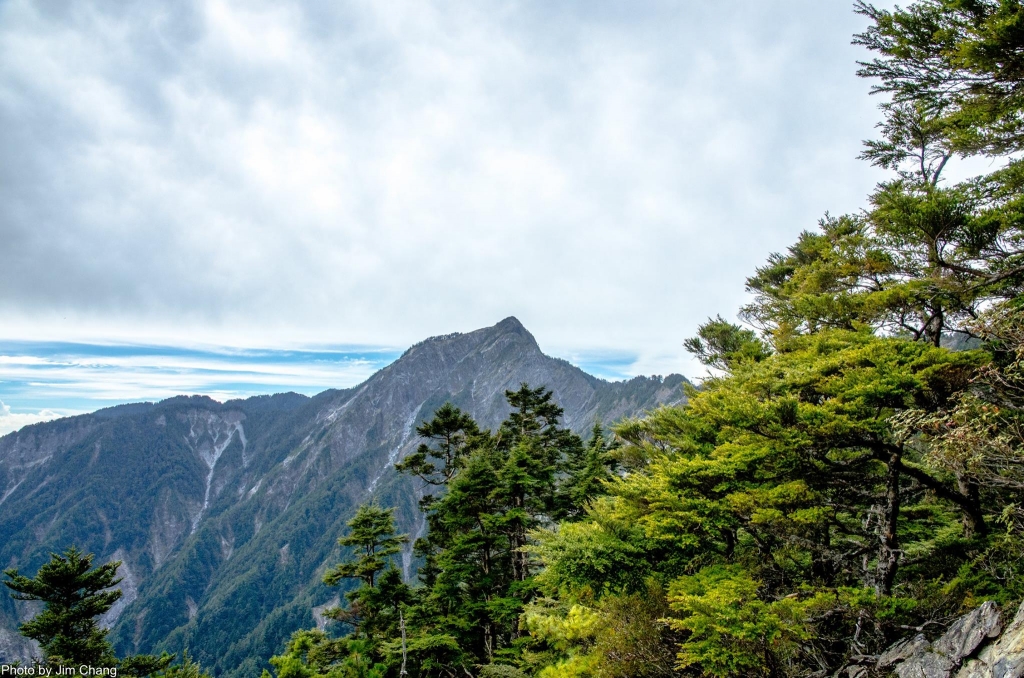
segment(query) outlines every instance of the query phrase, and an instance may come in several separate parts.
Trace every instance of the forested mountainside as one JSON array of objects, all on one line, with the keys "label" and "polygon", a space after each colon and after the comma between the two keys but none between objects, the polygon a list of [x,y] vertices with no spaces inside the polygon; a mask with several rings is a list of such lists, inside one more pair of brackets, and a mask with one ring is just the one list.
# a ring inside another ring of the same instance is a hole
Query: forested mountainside
[{"label": "forested mountainside", "polygon": [[[0,565],[32,573],[54,552],[74,543],[99,561],[122,560],[124,598],[106,616],[121,652],[179,651],[187,645],[193,657],[220,674],[253,675],[295,630],[317,624],[316,608],[338,598],[320,582],[324,569],[340,557],[336,542],[358,505],[374,495],[382,504],[399,506],[398,525],[413,535],[425,529],[417,504],[422,484],[398,475],[393,466],[418,444],[415,428],[445,402],[453,402],[489,426],[496,426],[510,411],[504,392],[525,383],[548,386],[565,410],[564,423],[583,433],[596,421],[609,423],[683,398],[683,377],[640,378],[609,384],[541,351],[531,334],[513,317],[487,329],[429,339],[410,348],[400,359],[353,389],[327,391],[314,397],[283,394],[219,403],[204,397],[180,397],[154,404],[132,404],[28,427],[0,439]],[[15,629],[35,608],[0,596],[0,660],[27,657],[31,648]],[[400,558],[409,574],[414,559],[408,547]]]}]

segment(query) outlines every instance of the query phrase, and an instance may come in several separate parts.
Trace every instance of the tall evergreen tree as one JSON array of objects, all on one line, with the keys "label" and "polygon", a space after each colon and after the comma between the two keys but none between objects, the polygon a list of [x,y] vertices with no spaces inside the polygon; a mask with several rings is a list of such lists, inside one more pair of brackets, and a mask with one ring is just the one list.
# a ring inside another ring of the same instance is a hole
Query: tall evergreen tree
[{"label": "tall evergreen tree", "polygon": [[334,617],[353,625],[353,636],[376,640],[386,636],[397,627],[399,607],[403,602],[408,602],[408,588],[402,581],[401,574],[394,566],[392,558],[408,540],[406,536],[394,533],[394,509],[385,509],[373,503],[361,505],[352,519],[348,522],[349,534],[338,539],[339,545],[352,549],[353,559],[337,564],[324,575],[323,582],[330,586],[336,586],[346,579],[357,579],[361,585],[346,595],[352,605],[347,609],[339,609],[333,612]]},{"label": "tall evergreen tree", "polygon": [[[272,657],[270,661],[279,678],[315,678],[319,677],[384,678],[395,658],[388,653],[387,641],[399,633],[402,611],[411,601],[411,593],[391,559],[407,541],[406,535],[395,534],[393,509],[385,509],[372,502],[360,506],[352,520],[348,521],[349,533],[338,540],[340,546],[351,549],[352,557],[328,570],[323,579],[325,584],[335,587],[347,579],[355,579],[360,585],[346,594],[349,606],[328,611],[326,615],[347,625],[352,631],[341,638],[333,638],[320,629],[302,630],[293,634],[283,654]],[[270,673],[264,670],[263,677],[270,678]]]},{"label": "tall evergreen tree", "polygon": [[607,440],[601,422],[595,422],[591,432],[591,437],[586,446],[574,445],[567,450],[560,466],[561,475],[558,485],[558,494],[553,518],[561,520],[577,519],[582,516],[591,501],[606,492],[606,483],[610,481],[618,464],[612,453],[615,448],[614,444]]},{"label": "tall evergreen tree", "polygon": [[416,476],[429,485],[440,486],[446,485],[463,464],[467,456],[482,435],[475,421],[468,415],[450,403],[446,403],[435,412],[431,421],[421,423],[416,429],[417,434],[426,441],[418,446],[417,450],[395,466],[397,470]]},{"label": "tall evergreen tree", "polygon": [[553,392],[543,387],[531,388],[524,382],[517,391],[506,391],[506,397],[513,410],[496,433],[496,444],[504,453],[503,466],[498,470],[500,487],[497,493],[505,507],[499,523],[507,536],[512,557],[512,579],[523,583],[531,577],[529,555],[525,550],[528,532],[557,513],[558,471],[567,457],[579,458],[583,447],[581,439],[571,431],[558,425],[564,410],[553,401]]},{"label": "tall evergreen tree", "polygon": [[168,669],[174,656],[135,655],[118,660],[107,637],[108,631],[99,626],[98,617],[107,612],[122,595],[120,589],[113,589],[121,580],[115,575],[122,562],[116,560],[97,567],[92,566],[93,554],[84,554],[72,545],[61,554],[51,553],[51,559],[41,567],[34,578],[25,577],[15,567],[3,571],[8,580],[3,583],[13,591],[12,597],[18,600],[44,602],[44,609],[32,619],[19,627],[22,634],[38,642],[43,652],[43,659],[52,666],[107,668],[116,667],[128,676],[143,676]]},{"label": "tall evergreen tree", "polygon": [[[417,552],[426,560],[420,576],[427,589],[416,619],[432,621],[417,628],[421,638],[451,638],[475,663],[487,664],[508,656],[520,636],[519,617],[524,605],[533,595],[531,560],[527,548],[532,530],[555,519],[558,510],[576,511],[565,503],[572,493],[560,489],[560,482],[572,478],[581,479],[587,471],[572,463],[573,473],[568,473],[567,460],[586,462],[585,448],[578,436],[558,425],[564,411],[554,402],[551,390],[522,385],[518,390],[505,392],[512,411],[493,436],[480,430],[472,420],[450,405],[440,408],[430,422],[426,422],[416,429],[427,441],[414,455],[398,465],[398,469],[443,488],[438,497],[429,496],[422,504],[427,513],[428,534],[417,543]],[[428,460],[440,460],[440,467]]]},{"label": "tall evergreen tree", "polygon": [[40,601],[45,604],[44,610],[31,620],[19,626],[23,635],[39,642],[47,661],[60,665],[86,665],[98,667],[112,667],[118,664],[107,635],[107,630],[100,628],[97,618],[108,610],[123,595],[119,589],[110,590],[121,581],[115,574],[121,562],[117,561],[92,568],[93,554],[83,554],[73,545],[62,554],[51,554],[51,560],[42,566],[34,578],[28,578],[12,568],[3,572],[9,579],[3,583],[13,591],[12,597],[18,600]]}]

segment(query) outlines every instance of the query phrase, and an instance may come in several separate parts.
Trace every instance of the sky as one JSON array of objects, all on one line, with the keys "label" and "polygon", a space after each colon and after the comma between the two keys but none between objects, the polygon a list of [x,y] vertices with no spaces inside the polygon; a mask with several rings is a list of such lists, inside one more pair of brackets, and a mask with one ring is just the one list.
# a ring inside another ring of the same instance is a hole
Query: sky
[{"label": "sky", "polygon": [[746,299],[744,279],[824,215],[858,211],[883,173],[856,158],[880,118],[869,82],[856,77],[857,60],[869,56],[849,39],[867,25],[848,2],[809,0],[513,2],[223,0],[49,3],[0,1],[0,375],[0,434],[54,416],[182,393],[206,393],[220,399],[257,393],[353,386],[427,336],[478,329],[514,314],[534,334],[543,350],[606,378],[678,372],[693,378],[704,373],[681,345],[709,315],[734,316]]}]

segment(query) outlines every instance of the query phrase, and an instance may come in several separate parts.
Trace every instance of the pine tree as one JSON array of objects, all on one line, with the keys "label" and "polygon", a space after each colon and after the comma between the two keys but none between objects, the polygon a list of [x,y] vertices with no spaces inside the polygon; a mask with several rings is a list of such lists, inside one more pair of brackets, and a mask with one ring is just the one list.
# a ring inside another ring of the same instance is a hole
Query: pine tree
[{"label": "pine tree", "polygon": [[506,391],[506,397],[513,410],[499,428],[496,438],[498,448],[505,453],[504,463],[498,471],[500,488],[496,491],[505,506],[499,523],[507,535],[512,556],[512,576],[515,581],[526,582],[531,574],[529,557],[524,548],[527,543],[527,533],[543,521],[554,516],[558,509],[558,471],[566,459],[579,456],[583,447],[581,439],[570,430],[558,427],[564,410],[554,402],[552,391],[543,387],[532,388],[524,382],[517,391]]},{"label": "pine tree", "polygon": [[[415,430],[420,437],[434,444],[433,448],[428,442],[421,443],[415,451],[395,466],[398,471],[414,475],[430,485],[439,486],[446,485],[462,465],[469,452],[478,441],[481,433],[476,423],[472,418],[450,403],[446,403],[434,413],[432,420],[420,424]],[[440,467],[429,459],[441,461]]]},{"label": "pine tree", "polygon": [[[407,541],[406,535],[394,534],[394,509],[385,509],[373,503],[360,505],[355,516],[348,522],[349,534],[337,540],[341,546],[352,549],[352,558],[331,568],[322,579],[326,585],[337,586],[347,579],[356,579],[361,585],[346,594],[350,606],[328,611],[326,615],[350,626],[353,631],[341,638],[333,638],[319,629],[299,631],[293,634],[284,653],[269,659],[279,678],[313,678],[322,676],[358,678],[382,678],[387,673],[390,659],[386,643],[398,633],[400,614],[412,601],[411,593],[391,559]],[[270,678],[270,672],[265,670],[262,678]]]},{"label": "pine tree", "polygon": [[551,390],[524,385],[505,394],[513,410],[493,436],[483,431],[466,415],[448,404],[438,410],[432,420],[416,429],[428,441],[397,468],[443,488],[437,497],[430,496],[421,504],[427,513],[428,535],[417,542],[416,551],[425,560],[419,576],[427,589],[414,616],[416,635],[411,642],[440,647],[451,657],[450,647],[440,641],[449,639],[478,664],[488,664],[517,651],[512,649],[520,636],[519,617],[524,605],[533,595],[533,569],[527,549],[531,530],[556,518],[559,511],[571,511],[571,491],[559,489],[562,482],[575,480],[582,489],[584,474],[599,475],[578,436],[558,425],[563,410],[554,402]]},{"label": "pine tree", "polygon": [[106,612],[122,595],[120,590],[109,590],[121,581],[116,575],[120,560],[92,568],[93,554],[82,554],[74,545],[62,554],[53,553],[49,562],[42,566],[34,578],[28,578],[13,568],[4,571],[9,580],[3,583],[14,592],[11,596],[17,600],[40,601],[45,604],[44,610],[31,620],[19,626],[22,634],[40,643],[46,661],[59,665],[77,666],[82,664],[94,667],[115,667],[118,662],[107,636],[107,630],[100,628],[96,618]]},{"label": "pine tree", "polygon": [[370,502],[359,507],[355,516],[348,523],[350,533],[338,540],[339,545],[353,549],[354,559],[338,564],[324,575],[323,582],[330,586],[336,586],[346,579],[357,579],[362,585],[346,595],[351,604],[350,609],[333,611],[333,616],[354,626],[354,637],[364,636],[372,641],[386,636],[397,623],[400,603],[408,601],[408,589],[391,559],[408,540],[406,536],[395,534],[394,523],[394,509],[385,509]]},{"label": "pine tree", "polygon": [[571,520],[578,519],[584,515],[586,508],[594,498],[606,493],[606,483],[612,479],[618,464],[612,453],[615,448],[606,438],[600,422],[595,422],[591,433],[591,437],[586,446],[572,446],[561,463],[562,476],[559,481],[557,503],[557,509],[552,517],[562,520]]},{"label": "pine tree", "polygon": [[170,666],[175,656],[165,653],[159,655],[133,655],[118,660],[107,637],[108,630],[99,628],[97,617],[107,612],[122,595],[120,589],[109,590],[120,582],[115,573],[122,563],[114,561],[92,569],[93,554],[81,554],[73,545],[62,554],[51,553],[51,560],[41,567],[34,578],[24,577],[14,567],[3,572],[9,579],[3,583],[15,592],[12,597],[19,600],[40,601],[45,604],[43,611],[19,627],[22,634],[40,643],[46,663],[56,666],[107,668],[116,667],[122,676],[147,676],[155,673],[199,670],[199,666],[185,657],[183,665]]}]

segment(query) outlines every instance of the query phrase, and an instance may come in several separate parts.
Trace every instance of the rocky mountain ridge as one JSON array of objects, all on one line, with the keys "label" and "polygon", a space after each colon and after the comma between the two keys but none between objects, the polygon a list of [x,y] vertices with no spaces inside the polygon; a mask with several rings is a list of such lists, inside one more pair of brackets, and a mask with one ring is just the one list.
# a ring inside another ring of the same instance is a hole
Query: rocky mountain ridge
[{"label": "rocky mountain ridge", "polygon": [[[312,398],[287,393],[219,403],[205,397],[180,397],[157,403],[132,404],[29,427],[0,439],[0,565],[33,573],[51,552],[73,543],[97,555],[97,561],[122,560],[124,599],[108,618],[119,652],[179,651],[184,648],[219,675],[252,675],[293,630],[317,623],[316,612],[340,594],[319,583],[324,568],[340,557],[335,542],[357,505],[372,496],[398,509],[398,525],[414,539],[425,527],[416,506],[418,487],[393,471],[393,465],[416,446],[415,426],[448,400],[469,412],[485,427],[495,427],[509,412],[503,393],[524,383],[549,387],[565,411],[564,424],[585,435],[595,421],[609,422],[683,399],[684,378],[678,375],[609,383],[542,353],[533,336],[513,317],[487,329],[432,338],[414,345],[397,360],[355,388],[326,391]],[[32,649],[16,632],[16,623],[33,615],[32,607],[1,597],[0,602],[0,660],[27,657]],[[402,562],[411,575],[411,553]]]}]

